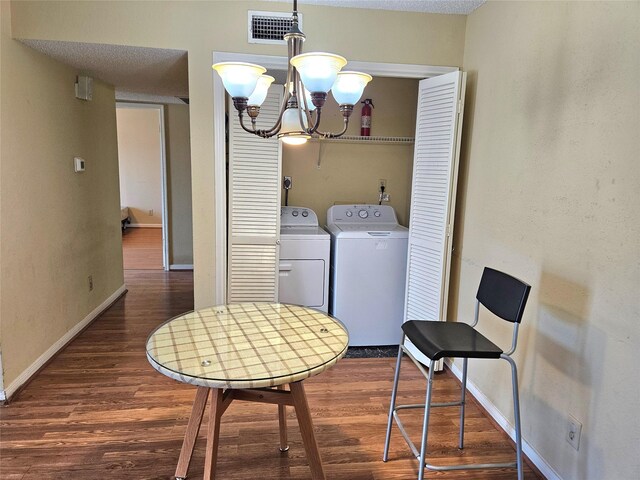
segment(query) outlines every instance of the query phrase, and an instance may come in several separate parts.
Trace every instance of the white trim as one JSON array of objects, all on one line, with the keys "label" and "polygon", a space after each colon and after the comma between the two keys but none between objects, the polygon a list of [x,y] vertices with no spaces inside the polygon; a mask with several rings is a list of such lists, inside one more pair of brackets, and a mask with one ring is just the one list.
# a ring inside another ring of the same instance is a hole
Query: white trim
[{"label": "white trim", "polygon": [[[515,430],[509,421],[489,398],[471,381],[467,377],[467,389],[475,398],[503,430],[508,434],[511,439],[515,441]],[[525,454],[548,480],[562,480],[562,478],[526,440],[523,435],[522,440],[522,447]],[[445,362],[460,381],[462,377],[462,372],[454,362],[448,357]]]},{"label": "white trim", "polygon": [[[164,105],[143,103],[136,103],[116,102],[116,108],[149,109],[158,110],[159,116],[160,152],[161,184],[161,197],[162,207],[161,218],[162,238],[163,260],[163,270],[169,271],[168,220],[168,197],[166,153],[165,127],[164,112]],[[129,224],[128,227],[140,227],[157,228],[157,224]]]},{"label": "white trim", "polygon": [[7,386],[6,390],[0,392],[0,401],[10,397],[26,382],[70,341],[96,318],[101,314],[119,297],[126,291],[126,286],[123,284],[112,294],[78,323],[68,331],[12,382]]},{"label": "white trim", "polygon": [[177,96],[156,95],[143,93],[141,93],[115,90],[116,102],[134,102],[150,104],[175,104],[187,106],[188,104],[180,98],[188,98],[188,94]]},{"label": "white trim", "polygon": [[159,120],[160,122],[161,171],[162,207],[162,235],[163,257],[163,267],[165,271],[169,271],[169,248],[168,244],[169,238],[168,211],[168,195],[166,151],[165,126],[165,110],[164,105],[158,105],[160,116]]},{"label": "white trim", "polygon": [[171,264],[169,268],[171,271],[178,270],[193,270],[193,264]]},{"label": "white trim", "polygon": [[[226,303],[227,267],[227,219],[226,213],[227,207],[225,123],[225,91],[220,77],[212,69],[213,81],[214,152],[214,198],[215,220],[215,304]],[[347,69],[359,69],[373,75],[385,77],[412,78],[420,79],[460,70],[458,67],[445,67],[410,64],[400,64],[352,61],[347,64]],[[286,70],[288,63],[287,57],[213,51],[212,56],[212,62],[239,61],[251,63],[257,63],[268,69]]]},{"label": "white trim", "polygon": [[146,224],[130,223],[132,224],[127,224],[127,228],[161,228],[164,226],[161,224]]},{"label": "white trim", "polygon": [[[211,70],[213,77],[213,104],[214,123],[213,127],[214,141],[214,181],[215,237],[215,268],[214,272],[215,280],[214,304],[227,304],[227,203],[226,198],[227,192],[226,153],[225,90],[220,76]],[[221,60],[214,51],[213,58],[213,64]]]}]

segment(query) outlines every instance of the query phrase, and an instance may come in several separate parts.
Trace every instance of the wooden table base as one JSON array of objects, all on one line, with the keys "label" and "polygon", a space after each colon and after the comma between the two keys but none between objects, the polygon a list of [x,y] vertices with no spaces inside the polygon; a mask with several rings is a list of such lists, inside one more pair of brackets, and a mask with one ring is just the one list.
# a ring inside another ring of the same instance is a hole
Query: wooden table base
[{"label": "wooden table base", "polygon": [[207,444],[205,462],[204,480],[214,480],[219,440],[221,417],[233,400],[238,400],[264,403],[277,404],[280,432],[280,451],[284,452],[288,450],[286,427],[286,406],[294,406],[306,454],[309,464],[313,480],[325,480],[322,463],[313,431],[313,427],[308,404],[302,381],[289,384],[289,391],[284,390],[284,386],[279,386],[275,389],[210,389],[206,387],[198,387],[185,435],[175,474],[176,480],[186,479],[190,462],[200,427],[209,394],[211,394],[211,402],[207,432]]}]

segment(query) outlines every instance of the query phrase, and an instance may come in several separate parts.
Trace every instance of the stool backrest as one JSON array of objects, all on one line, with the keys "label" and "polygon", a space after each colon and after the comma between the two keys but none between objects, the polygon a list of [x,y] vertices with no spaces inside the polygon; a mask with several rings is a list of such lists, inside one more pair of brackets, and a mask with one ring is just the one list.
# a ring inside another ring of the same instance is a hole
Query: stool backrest
[{"label": "stool backrest", "polygon": [[485,266],[476,297],[477,300],[495,315],[505,320],[512,322],[520,323],[529,294],[531,287],[527,284],[518,279],[507,274]]}]

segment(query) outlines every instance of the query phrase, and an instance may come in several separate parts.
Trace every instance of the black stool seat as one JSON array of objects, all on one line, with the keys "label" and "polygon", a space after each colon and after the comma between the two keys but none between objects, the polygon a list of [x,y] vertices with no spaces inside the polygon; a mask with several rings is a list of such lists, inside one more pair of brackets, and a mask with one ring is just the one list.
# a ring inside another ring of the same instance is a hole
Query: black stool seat
[{"label": "black stool seat", "polygon": [[499,358],[503,351],[499,347],[466,323],[456,322],[426,321],[411,320],[403,324],[402,328],[407,338],[424,354],[430,359],[434,361],[444,357],[473,358]]}]

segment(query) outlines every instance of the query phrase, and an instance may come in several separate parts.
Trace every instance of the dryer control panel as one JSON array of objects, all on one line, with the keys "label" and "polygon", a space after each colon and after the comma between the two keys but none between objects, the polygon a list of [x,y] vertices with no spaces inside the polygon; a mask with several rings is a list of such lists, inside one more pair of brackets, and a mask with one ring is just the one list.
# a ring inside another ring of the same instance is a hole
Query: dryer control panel
[{"label": "dryer control panel", "polygon": [[397,224],[397,218],[393,207],[386,205],[379,205],[358,204],[354,205],[335,205],[329,208],[327,212],[327,224],[342,224],[346,223],[351,224],[365,223],[369,225],[374,224]]},{"label": "dryer control panel", "polygon": [[280,223],[281,227],[307,227],[305,226],[314,227],[318,227],[318,219],[316,214],[313,210],[304,207],[282,206],[281,209],[281,214]]}]

